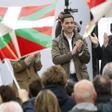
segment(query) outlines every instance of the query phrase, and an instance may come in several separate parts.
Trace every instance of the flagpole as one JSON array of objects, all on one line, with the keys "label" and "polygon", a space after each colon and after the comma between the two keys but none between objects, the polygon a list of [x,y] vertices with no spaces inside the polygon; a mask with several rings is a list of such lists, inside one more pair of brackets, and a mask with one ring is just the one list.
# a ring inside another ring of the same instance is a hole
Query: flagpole
[{"label": "flagpole", "polygon": [[91,21],[87,24],[86,29],[83,36],[85,38],[89,37],[91,33],[95,27],[96,24],[94,20]]},{"label": "flagpole", "polygon": [[11,76],[18,90],[20,89],[20,87],[14,75],[13,67],[12,69],[11,70],[9,66],[11,66],[11,67],[13,66],[6,61],[8,60],[5,61],[8,68],[11,74]]}]

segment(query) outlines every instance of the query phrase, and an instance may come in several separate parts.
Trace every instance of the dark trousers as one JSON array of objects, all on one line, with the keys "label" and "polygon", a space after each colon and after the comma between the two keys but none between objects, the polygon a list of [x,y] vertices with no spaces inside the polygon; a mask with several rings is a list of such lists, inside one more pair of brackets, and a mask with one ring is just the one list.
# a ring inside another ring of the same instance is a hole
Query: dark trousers
[{"label": "dark trousers", "polygon": [[76,74],[77,73],[73,73],[72,75],[71,73],[69,79],[71,79],[76,82],[78,81]]}]

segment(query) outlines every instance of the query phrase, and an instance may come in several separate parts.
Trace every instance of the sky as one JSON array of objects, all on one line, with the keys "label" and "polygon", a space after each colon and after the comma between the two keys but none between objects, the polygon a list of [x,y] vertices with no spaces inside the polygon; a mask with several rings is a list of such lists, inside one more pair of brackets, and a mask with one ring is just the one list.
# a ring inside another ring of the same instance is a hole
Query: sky
[{"label": "sky", "polygon": [[25,4],[30,5],[35,5],[40,3],[40,4],[44,2],[50,2],[54,0],[0,0],[0,6],[14,6],[27,5]]}]

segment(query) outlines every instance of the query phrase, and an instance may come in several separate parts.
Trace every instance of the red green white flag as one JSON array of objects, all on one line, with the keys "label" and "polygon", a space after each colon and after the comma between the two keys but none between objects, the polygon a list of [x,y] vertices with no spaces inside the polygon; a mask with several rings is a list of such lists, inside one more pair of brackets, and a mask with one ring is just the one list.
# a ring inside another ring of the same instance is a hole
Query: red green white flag
[{"label": "red green white flag", "polygon": [[2,21],[5,14],[7,10],[8,9],[4,7],[0,7],[0,21]]},{"label": "red green white flag", "polygon": [[2,59],[10,57],[10,59],[17,59],[18,56],[17,55],[16,50],[13,44],[9,33],[6,34],[2,37],[0,37],[0,59],[4,60]]},{"label": "red green white flag", "polygon": [[[37,6],[16,7],[3,8],[2,11],[5,14],[1,13],[1,15],[5,15],[4,19],[1,19],[1,22],[7,26],[4,29],[4,30],[8,28],[7,27],[11,29],[11,31],[7,30],[4,32],[6,33],[0,31],[0,57],[1,59],[8,58],[12,60],[16,60],[30,53],[34,52],[47,48],[51,47],[52,38],[52,29],[54,25],[55,17],[54,18],[55,13],[56,1],[54,0],[54,2]],[[13,17],[13,20],[8,22],[6,21]],[[1,29],[3,29],[4,28],[0,28]],[[4,41],[3,39],[4,37]],[[6,41],[5,39],[6,37]],[[5,44],[4,42],[5,40]]]},{"label": "red green white flag", "polygon": [[[84,37],[88,37],[91,33],[94,28],[96,23],[104,16],[111,16],[109,14],[112,10],[111,6],[112,8],[112,1],[108,0],[87,0],[88,5],[90,9],[91,14],[92,12],[93,18],[94,19],[90,20],[90,21],[86,27],[84,35]],[[111,15],[112,17],[112,14]]]}]

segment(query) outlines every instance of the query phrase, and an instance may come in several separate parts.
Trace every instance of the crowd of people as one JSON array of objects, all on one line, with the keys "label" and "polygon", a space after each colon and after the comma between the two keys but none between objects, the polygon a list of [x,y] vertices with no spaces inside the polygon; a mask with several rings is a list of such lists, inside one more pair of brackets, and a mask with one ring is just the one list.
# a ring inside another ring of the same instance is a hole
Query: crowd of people
[{"label": "crowd of people", "polygon": [[97,75],[92,81],[85,79],[76,82],[74,81],[69,79],[69,81],[68,82],[67,74],[63,67],[59,65],[55,65],[48,68],[42,75],[42,77],[39,77],[31,82],[28,86],[29,89],[18,89],[18,95],[16,95],[16,91],[14,91],[14,88],[8,85],[6,86],[4,85],[0,86],[0,98],[1,96],[0,103],[0,112],[111,112],[112,108],[112,63],[109,63],[104,67],[102,75]]},{"label": "crowd of people", "polygon": [[[82,37],[77,30],[74,17],[70,14],[64,14],[61,18],[60,25],[61,23],[61,31],[59,35],[52,41],[52,47],[51,52],[54,65],[46,69],[42,74],[38,75],[37,73],[42,67],[41,61],[41,57],[40,53],[34,53],[24,58],[23,58],[16,62],[11,62],[14,70],[14,74],[20,86],[20,89],[16,88],[14,83],[13,86],[8,85],[4,85],[0,86],[0,112],[111,112],[112,110],[112,62],[111,58],[112,53],[108,35],[105,32],[104,37],[104,43],[103,48],[100,47],[97,36],[94,33],[90,38],[91,42],[92,42],[97,53],[101,52],[100,49],[103,49],[102,54],[105,51],[110,54],[102,55],[101,53],[103,66],[101,68],[101,73],[96,75],[93,80],[89,80],[89,74],[87,70],[86,64],[90,61],[90,55],[86,41]],[[103,64],[104,59],[107,60]],[[109,55],[106,57],[104,56]]]}]

